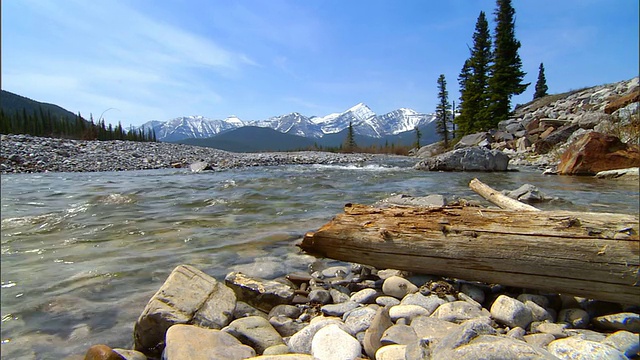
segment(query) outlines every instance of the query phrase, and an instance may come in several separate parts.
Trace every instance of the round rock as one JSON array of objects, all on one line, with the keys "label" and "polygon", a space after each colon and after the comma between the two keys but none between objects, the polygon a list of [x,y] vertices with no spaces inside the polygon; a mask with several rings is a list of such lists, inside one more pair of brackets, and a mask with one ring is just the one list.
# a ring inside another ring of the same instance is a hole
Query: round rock
[{"label": "round rock", "polygon": [[359,341],[341,329],[338,325],[333,324],[322,328],[314,335],[311,345],[311,353],[313,357],[319,360],[332,360],[336,359],[353,360],[359,358],[362,352],[362,348]]},{"label": "round rock", "polygon": [[392,276],[383,281],[382,292],[386,295],[392,296],[396,298],[401,299],[408,294],[418,292],[418,287],[406,279],[398,276]]},{"label": "round rock", "polygon": [[496,321],[512,328],[519,327],[526,329],[529,324],[533,321],[531,310],[528,308],[521,302],[505,295],[500,295],[494,302],[490,309],[491,314]]}]

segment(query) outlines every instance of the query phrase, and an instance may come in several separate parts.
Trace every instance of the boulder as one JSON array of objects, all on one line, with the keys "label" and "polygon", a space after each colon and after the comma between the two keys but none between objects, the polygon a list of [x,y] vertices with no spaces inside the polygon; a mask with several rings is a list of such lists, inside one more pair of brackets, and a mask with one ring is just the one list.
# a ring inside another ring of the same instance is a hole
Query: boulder
[{"label": "boulder", "polygon": [[478,133],[466,135],[460,139],[460,141],[456,144],[454,148],[455,150],[464,148],[477,146],[479,144],[486,141],[487,145],[494,141],[492,137],[487,131]]},{"label": "boulder", "polygon": [[601,171],[629,168],[640,166],[640,151],[638,147],[630,146],[623,143],[616,137],[595,132],[590,132],[583,136],[571,145],[569,147],[562,156],[558,168],[558,173],[564,175],[593,175]]},{"label": "boulder", "polygon": [[225,326],[232,320],[232,316],[236,303],[236,298],[232,290],[212,277],[191,266],[181,265],[174,269],[165,282],[148,303],[136,323],[134,329],[134,344],[135,350],[142,352],[151,357],[159,357],[165,345],[165,333],[173,324],[191,324],[209,328],[219,329]]},{"label": "boulder", "polygon": [[545,154],[559,144],[566,141],[579,127],[577,124],[566,124],[551,133],[550,135],[540,139],[534,145],[536,154]]},{"label": "boulder", "polygon": [[543,193],[535,186],[530,184],[524,184],[519,188],[515,190],[511,191],[503,191],[503,194],[513,199],[523,202],[528,203],[532,203],[548,201],[553,199],[548,197]]},{"label": "boulder", "polygon": [[507,155],[497,150],[489,150],[484,148],[474,147],[470,147],[451,151],[432,158],[426,159],[416,164],[414,168],[419,170],[438,171],[506,171],[508,166],[509,158]]},{"label": "boulder", "polygon": [[198,161],[191,164],[190,165],[190,170],[193,172],[201,172],[207,170],[213,170],[213,168],[206,162],[202,161]]},{"label": "boulder", "polygon": [[637,333],[640,333],[640,314],[629,312],[623,312],[625,313],[620,313],[600,316],[593,319],[592,321],[594,325],[600,328],[610,330],[624,330]]},{"label": "boulder", "polygon": [[489,335],[480,335],[467,344],[458,347],[454,349],[436,353],[437,358],[448,359],[471,360],[498,359],[522,359],[557,360],[557,358],[544,349],[521,340],[505,337],[501,337]]},{"label": "boulder", "polygon": [[293,299],[295,294],[291,286],[274,281],[261,279],[256,277],[251,277],[238,272],[231,272],[225,278],[225,282],[235,293],[239,300],[244,301],[253,306],[263,311],[268,312],[276,305],[285,304],[290,304]]},{"label": "boulder", "polygon": [[164,353],[163,359],[170,360],[190,360],[224,359],[237,360],[249,358],[255,356],[256,352],[251,347],[244,345],[237,339],[228,333],[214,329],[206,329],[191,325],[183,325],[180,324],[170,327],[166,334],[166,347]]},{"label": "boulder", "polygon": [[640,91],[634,91],[629,94],[610,100],[604,108],[604,112],[607,114],[611,114],[615,112],[615,111],[628,105],[635,102],[640,102]]},{"label": "boulder", "polygon": [[479,318],[489,318],[490,314],[486,310],[481,308],[482,307],[475,306],[465,301],[454,301],[440,305],[431,316],[443,320],[456,323],[460,323],[464,321]]},{"label": "boulder", "polygon": [[636,167],[635,168],[621,169],[602,171],[596,173],[595,177],[603,179],[618,179],[633,180],[637,181],[640,176],[640,168]]},{"label": "boulder", "polygon": [[444,146],[443,142],[439,142],[432,144],[421,147],[416,153],[416,157],[422,158],[426,158],[434,156],[443,152],[444,150]]}]

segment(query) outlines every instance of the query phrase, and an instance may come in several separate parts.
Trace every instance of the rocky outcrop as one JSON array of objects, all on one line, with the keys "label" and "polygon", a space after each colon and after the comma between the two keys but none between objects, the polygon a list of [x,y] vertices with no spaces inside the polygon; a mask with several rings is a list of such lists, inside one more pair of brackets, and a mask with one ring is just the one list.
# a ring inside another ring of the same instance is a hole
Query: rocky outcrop
[{"label": "rocky outcrop", "polygon": [[640,152],[637,146],[633,147],[621,142],[617,137],[606,135],[595,132],[590,132],[579,139],[568,148],[562,156],[558,168],[558,173],[565,175],[594,175],[601,171],[621,169],[640,166]]},{"label": "rocky outcrop", "polygon": [[506,171],[509,163],[509,157],[505,154],[497,150],[490,150],[478,147],[471,147],[451,151],[431,158],[423,160],[414,166],[417,170],[440,171],[484,171],[488,172],[499,171]]}]

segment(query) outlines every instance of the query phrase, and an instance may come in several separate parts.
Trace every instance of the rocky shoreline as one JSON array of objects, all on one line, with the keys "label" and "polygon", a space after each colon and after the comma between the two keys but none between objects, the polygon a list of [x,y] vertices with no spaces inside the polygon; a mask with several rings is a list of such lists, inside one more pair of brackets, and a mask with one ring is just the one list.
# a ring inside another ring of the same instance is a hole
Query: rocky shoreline
[{"label": "rocky shoreline", "polygon": [[267,280],[235,272],[228,273],[223,284],[192,266],[177,266],[146,306],[135,325],[133,350],[110,348],[106,345],[96,345],[89,349],[84,359],[250,359],[276,360],[281,359],[375,359],[379,360],[412,359],[631,359],[638,358],[640,322],[637,305],[622,305],[557,294],[546,294],[535,291],[426,275],[419,275],[391,269],[379,269],[359,264],[328,266],[320,260],[309,264],[309,272],[289,274],[285,277]]},{"label": "rocky shoreline", "polygon": [[342,154],[323,152],[312,152],[234,153],[211,148],[165,143],[118,141],[90,141],[34,137],[27,135],[0,135],[0,173],[83,172],[141,170],[188,167],[195,162],[206,162],[214,171],[242,167],[299,164],[334,164],[357,163],[369,160],[371,156],[360,154]]}]

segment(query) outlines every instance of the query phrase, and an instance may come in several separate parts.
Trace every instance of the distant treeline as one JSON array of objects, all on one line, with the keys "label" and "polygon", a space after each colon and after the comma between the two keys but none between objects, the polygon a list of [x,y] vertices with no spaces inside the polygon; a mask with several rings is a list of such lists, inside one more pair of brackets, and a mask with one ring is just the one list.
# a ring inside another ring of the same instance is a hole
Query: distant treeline
[{"label": "distant treeline", "polygon": [[125,131],[119,122],[114,128],[111,124],[106,125],[104,119],[102,119],[96,123],[91,115],[89,121],[85,120],[79,112],[74,119],[52,115],[49,110],[45,111],[41,106],[38,109],[30,112],[25,108],[20,111],[16,111],[12,114],[5,113],[4,109],[0,109],[0,133],[5,134],[26,134],[34,136],[45,137],[64,138],[86,140],[122,140],[152,142],[156,142],[156,135],[154,131],[150,129],[146,132],[142,129],[136,130],[132,129]]}]

